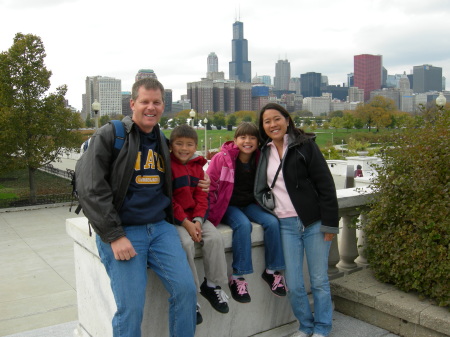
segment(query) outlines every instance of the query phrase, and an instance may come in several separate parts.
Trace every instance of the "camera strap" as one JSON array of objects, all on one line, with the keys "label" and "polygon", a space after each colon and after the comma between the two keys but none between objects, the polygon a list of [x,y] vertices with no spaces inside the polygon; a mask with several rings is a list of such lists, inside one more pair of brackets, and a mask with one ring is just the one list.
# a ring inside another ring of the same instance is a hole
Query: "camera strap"
[{"label": "camera strap", "polygon": [[278,168],[272,183],[270,187],[271,191],[272,190],[274,186],[280,171],[282,166],[282,161],[280,161],[280,164]]}]

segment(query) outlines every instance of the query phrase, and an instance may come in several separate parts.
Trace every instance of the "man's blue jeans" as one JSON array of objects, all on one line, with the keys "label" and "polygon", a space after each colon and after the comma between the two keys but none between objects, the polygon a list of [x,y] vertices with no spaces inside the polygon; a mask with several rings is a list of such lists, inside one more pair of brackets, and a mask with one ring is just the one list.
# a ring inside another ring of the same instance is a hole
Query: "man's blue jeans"
[{"label": "man's blue jeans", "polygon": [[237,275],[249,274],[253,272],[251,253],[251,238],[252,226],[251,221],[260,224],[264,230],[264,236],[265,258],[266,268],[274,270],[284,270],[285,266],[282,248],[281,246],[280,227],[278,219],[274,216],[266,211],[255,202],[245,207],[229,206],[222,220],[223,222],[231,227],[233,231],[232,238],[233,261],[232,263],[233,273]]},{"label": "man's blue jeans", "polygon": [[[321,222],[319,221],[305,228],[298,217],[280,218],[282,244],[286,263],[285,278],[288,290],[287,294],[291,304],[294,314],[300,323],[300,330],[308,334],[317,333],[326,336],[330,333],[332,325],[332,306],[330,288],[327,271],[328,271],[328,258],[331,241],[324,241],[324,233],[320,232]],[[305,253],[310,276],[311,288],[314,301],[314,317],[311,311],[304,283],[303,274],[303,265],[304,255]]]},{"label": "man's blue jeans", "polygon": [[154,270],[170,295],[169,302],[169,328],[170,336],[177,337],[194,336],[196,325],[196,289],[190,268],[178,234],[174,226],[164,221],[140,226],[123,226],[127,236],[138,255],[127,261],[119,261],[115,259],[110,244],[104,242],[97,236],[97,245],[100,257],[110,278],[112,291],[116,300],[117,310],[112,321],[114,337],[141,337],[141,325],[145,301],[147,278],[147,266]]}]

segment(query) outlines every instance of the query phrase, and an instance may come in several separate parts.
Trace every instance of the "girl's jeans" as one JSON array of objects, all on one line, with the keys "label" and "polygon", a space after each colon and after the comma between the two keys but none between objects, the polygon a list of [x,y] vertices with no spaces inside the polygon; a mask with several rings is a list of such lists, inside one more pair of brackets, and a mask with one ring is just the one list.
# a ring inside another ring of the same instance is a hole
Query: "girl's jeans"
[{"label": "girl's jeans", "polygon": [[251,253],[251,238],[252,226],[251,221],[260,224],[264,230],[264,240],[266,268],[274,270],[285,270],[285,264],[281,245],[280,226],[278,219],[274,216],[266,211],[256,203],[243,207],[229,206],[222,220],[226,224],[230,226],[233,230],[232,239],[233,261],[232,266],[234,275],[241,275],[253,273]]}]

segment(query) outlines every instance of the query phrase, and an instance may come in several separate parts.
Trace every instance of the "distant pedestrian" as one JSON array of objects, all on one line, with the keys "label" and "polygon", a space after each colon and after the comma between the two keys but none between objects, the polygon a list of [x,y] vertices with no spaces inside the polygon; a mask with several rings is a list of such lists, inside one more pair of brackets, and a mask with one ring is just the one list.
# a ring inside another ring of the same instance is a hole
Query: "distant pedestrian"
[{"label": "distant pedestrian", "polygon": [[361,165],[357,165],[357,169],[354,172],[354,177],[363,177],[362,167]]}]

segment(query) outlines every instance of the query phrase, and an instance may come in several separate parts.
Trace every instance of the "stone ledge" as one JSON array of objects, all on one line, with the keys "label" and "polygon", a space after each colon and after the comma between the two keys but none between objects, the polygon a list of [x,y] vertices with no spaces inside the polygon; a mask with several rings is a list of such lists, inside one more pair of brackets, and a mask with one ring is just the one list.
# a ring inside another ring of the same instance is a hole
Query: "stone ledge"
[{"label": "stone ledge", "polygon": [[382,283],[376,280],[369,268],[331,281],[331,288],[336,310],[343,313],[403,336],[423,337],[428,336],[439,337],[447,336],[450,329],[450,316],[448,309],[434,305],[426,300],[420,300],[417,295],[397,290],[394,286]]}]

